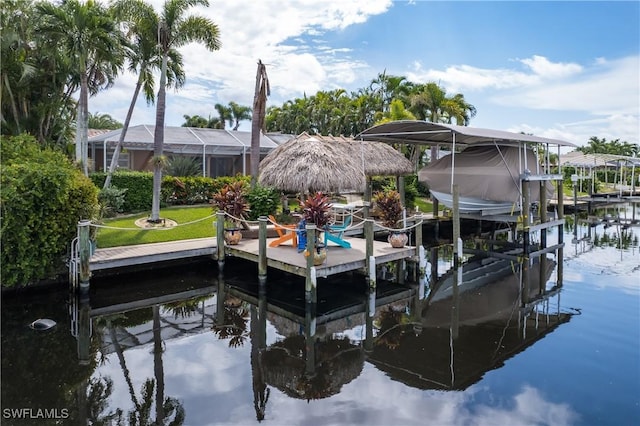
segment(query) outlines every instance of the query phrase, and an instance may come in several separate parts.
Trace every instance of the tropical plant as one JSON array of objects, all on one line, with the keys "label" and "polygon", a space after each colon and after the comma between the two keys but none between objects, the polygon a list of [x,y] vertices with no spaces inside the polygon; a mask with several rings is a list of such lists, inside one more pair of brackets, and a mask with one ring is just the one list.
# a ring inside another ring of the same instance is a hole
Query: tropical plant
[{"label": "tropical plant", "polygon": [[305,200],[301,202],[303,217],[306,222],[315,224],[319,230],[324,230],[326,226],[332,219],[331,210],[332,204],[329,199],[329,197],[321,192],[317,192],[310,195]]},{"label": "tropical plant", "polygon": [[231,126],[233,124],[233,117],[232,113],[231,108],[223,105],[219,103],[215,103],[214,107],[218,113],[219,116],[218,121],[218,128],[225,129],[227,120]]},{"label": "tropical plant", "polygon": [[373,200],[382,220],[384,226],[393,229],[397,229],[401,227],[401,220],[403,215],[403,211],[400,194],[394,190],[387,189],[383,191],[379,191],[374,194]]},{"label": "tropical plant", "polygon": [[274,214],[277,210],[280,198],[279,193],[275,190],[273,188],[257,185],[250,190],[246,197],[251,209],[249,216],[250,219],[254,220],[261,216],[266,216]]},{"label": "tropical plant", "polygon": [[252,110],[250,107],[237,104],[236,102],[230,101],[229,106],[233,122],[233,130],[237,131],[240,125],[240,121],[247,120],[251,120],[251,114]]},{"label": "tropical plant", "polygon": [[42,146],[55,146],[65,149],[73,140],[77,102],[71,97],[78,87],[76,72],[64,51],[60,50],[56,43],[48,39],[48,35],[39,30],[43,20],[37,10],[35,1],[13,0],[3,0],[0,9],[0,51],[1,101],[0,118],[1,134],[16,136],[26,133],[34,135]]},{"label": "tropical plant", "polygon": [[95,114],[89,113],[88,118],[88,128],[93,129],[107,129],[111,130],[120,129],[123,125],[115,119],[109,114],[103,114],[97,113]]},{"label": "tropical plant", "polygon": [[42,148],[32,136],[0,138],[0,149],[2,156],[0,171],[1,227],[0,232],[2,249],[0,261],[0,279],[3,287],[24,286],[52,276],[61,268],[69,244],[76,235],[78,220],[92,220],[97,212],[98,203],[97,196],[98,191],[94,184],[77,169],[62,152]]},{"label": "tropical plant", "polygon": [[195,157],[179,156],[171,156],[169,159],[169,163],[166,170],[166,174],[170,176],[179,177],[198,176],[202,173],[201,160]]},{"label": "tropical plant", "polygon": [[[156,108],[156,119],[154,135],[154,157],[158,158],[163,156],[165,114],[166,104],[167,71],[169,56],[171,49],[180,47],[194,41],[203,42],[206,48],[212,51],[220,49],[219,32],[218,26],[209,19],[199,16],[185,16],[187,9],[193,6],[209,6],[208,0],[166,0],[158,22],[158,41],[162,54],[162,62]],[[154,162],[153,171],[153,191],[152,210],[149,222],[159,222],[160,203],[162,174],[162,165],[158,162]]]},{"label": "tropical plant", "polygon": [[234,228],[238,228],[239,222],[247,218],[249,211],[249,205],[244,195],[245,189],[244,183],[240,181],[224,185],[218,192],[214,194],[212,202],[214,205],[216,210],[225,212],[229,217],[226,221],[233,225]]},{"label": "tropical plant", "polygon": [[[142,89],[148,106],[155,101],[154,95],[155,83],[153,71],[161,68],[162,62],[162,56],[157,44],[158,18],[152,7],[142,0],[116,0],[111,9],[118,20],[125,23],[128,30],[126,35],[133,47],[127,50],[127,58],[129,62],[129,70],[138,73],[138,77],[132,98],[122,130],[115,148],[103,187],[107,188],[111,183],[111,178],[116,167],[122,147],[140,91]],[[168,53],[167,72],[167,84],[176,88],[182,87],[185,80],[181,55],[174,49],[170,49]]]},{"label": "tropical plant", "polygon": [[111,15],[106,8],[96,1],[67,0],[59,5],[47,2],[41,2],[36,6],[42,18],[38,30],[44,34],[50,42],[66,56],[77,73],[72,78],[79,75],[80,87],[76,132],[76,161],[81,164],[85,175],[88,175],[88,94],[95,94],[101,88],[106,88],[112,85],[118,72],[122,69],[124,61],[124,47],[128,44],[118,29],[117,22]]}]

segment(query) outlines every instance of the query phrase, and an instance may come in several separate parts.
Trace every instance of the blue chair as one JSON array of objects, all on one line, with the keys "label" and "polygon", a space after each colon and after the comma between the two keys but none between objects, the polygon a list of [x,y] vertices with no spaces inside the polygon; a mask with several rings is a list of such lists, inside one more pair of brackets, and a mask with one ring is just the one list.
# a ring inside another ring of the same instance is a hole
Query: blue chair
[{"label": "blue chair", "polygon": [[347,248],[351,248],[351,244],[347,241],[342,238],[344,231],[350,226],[352,217],[350,216],[346,216],[342,224],[338,225],[329,225],[326,229],[324,233],[324,243],[325,247],[328,247],[328,242],[330,241],[342,247]]}]

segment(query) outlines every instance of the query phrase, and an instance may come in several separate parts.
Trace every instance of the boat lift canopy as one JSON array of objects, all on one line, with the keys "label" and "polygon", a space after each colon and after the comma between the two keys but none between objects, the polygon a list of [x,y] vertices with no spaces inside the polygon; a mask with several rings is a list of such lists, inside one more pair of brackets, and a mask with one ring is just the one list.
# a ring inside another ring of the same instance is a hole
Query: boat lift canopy
[{"label": "boat lift canopy", "polygon": [[401,120],[382,124],[369,128],[357,135],[355,139],[374,140],[395,143],[432,145],[485,145],[489,144],[508,145],[520,145],[524,143],[535,143],[573,147],[577,145],[566,141],[525,134],[496,130],[414,120]]}]

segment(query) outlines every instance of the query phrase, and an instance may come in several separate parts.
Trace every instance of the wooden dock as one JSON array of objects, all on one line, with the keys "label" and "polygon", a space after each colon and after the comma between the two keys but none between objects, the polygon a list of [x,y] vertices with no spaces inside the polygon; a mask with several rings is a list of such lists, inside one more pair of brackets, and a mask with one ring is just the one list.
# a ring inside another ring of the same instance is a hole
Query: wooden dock
[{"label": "wooden dock", "polygon": [[[90,271],[105,271],[145,264],[207,256],[217,256],[216,237],[187,240],[97,249],[89,261]],[[346,236],[352,247],[348,249],[330,244],[327,249],[327,260],[316,268],[318,278],[365,268],[366,262],[366,239]],[[276,238],[268,238],[267,242],[267,266],[301,276],[306,276],[306,257],[290,244],[272,248],[268,246]],[[413,257],[416,253],[416,247],[392,248],[387,242],[373,241],[373,254],[377,264]],[[228,245],[224,248],[229,256],[245,259],[258,263],[259,254],[259,240],[246,238],[237,245]]]}]

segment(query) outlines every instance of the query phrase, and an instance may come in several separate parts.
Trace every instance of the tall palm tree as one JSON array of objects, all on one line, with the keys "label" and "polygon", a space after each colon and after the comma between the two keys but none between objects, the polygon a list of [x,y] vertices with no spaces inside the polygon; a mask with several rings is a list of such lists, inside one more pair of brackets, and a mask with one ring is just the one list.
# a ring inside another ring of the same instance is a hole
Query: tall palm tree
[{"label": "tall palm tree", "polygon": [[[162,55],[157,43],[158,18],[152,7],[142,0],[118,0],[112,6],[112,10],[117,19],[127,23],[128,32],[127,36],[132,42],[132,48],[127,50],[127,57],[129,61],[129,70],[138,73],[138,77],[132,98],[125,121],[112,157],[103,188],[109,188],[114,170],[118,164],[119,157],[122,147],[140,91],[143,90],[144,96],[148,105],[152,104],[155,99],[154,93],[155,87],[154,70],[160,69],[162,62]],[[179,52],[171,48],[168,54],[169,58],[167,69],[167,84],[179,88],[184,84],[185,76],[182,67],[182,58]]]},{"label": "tall palm tree", "polygon": [[265,130],[266,102],[267,98],[270,94],[270,87],[265,65],[258,59],[258,63],[254,96],[252,119],[252,126],[250,156],[251,188],[255,188],[257,184],[258,170],[260,159],[260,133]]},{"label": "tall palm tree", "polygon": [[169,53],[171,49],[180,47],[194,41],[202,42],[208,50],[214,51],[220,49],[219,32],[218,26],[209,19],[199,16],[184,16],[190,7],[200,5],[209,6],[208,0],[166,0],[158,20],[158,41],[162,54],[162,61],[156,108],[156,119],[154,135],[153,186],[152,213],[149,221],[157,224],[160,220],[160,195],[162,175],[162,171],[165,161],[163,154],[167,75]]},{"label": "tall palm tree", "polygon": [[233,121],[233,130],[236,131],[238,130],[241,121],[246,120],[250,120],[252,111],[250,107],[246,106],[240,105],[233,101],[229,102],[229,108],[230,108]]},{"label": "tall palm tree", "polygon": [[88,93],[95,94],[101,87],[110,87],[124,63],[124,48],[126,41],[118,29],[116,21],[98,1],[90,0],[83,2],[79,0],[68,0],[58,6],[48,2],[40,2],[37,7],[43,18],[39,30],[46,34],[70,60],[78,74],[80,85],[76,134],[76,159],[82,166],[84,173],[88,176]]}]

